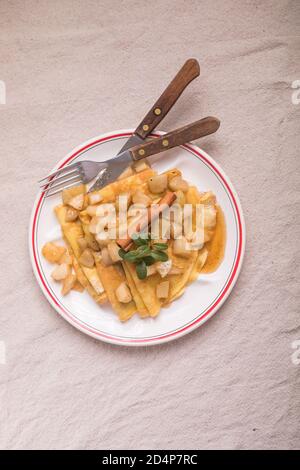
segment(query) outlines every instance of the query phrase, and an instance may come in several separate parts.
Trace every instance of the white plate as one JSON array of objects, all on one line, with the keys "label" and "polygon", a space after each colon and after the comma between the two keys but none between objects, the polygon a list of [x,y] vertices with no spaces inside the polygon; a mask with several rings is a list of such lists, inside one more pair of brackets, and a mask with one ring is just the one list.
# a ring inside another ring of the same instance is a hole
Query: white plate
[{"label": "white plate", "polygon": [[[184,177],[201,191],[212,190],[224,212],[227,226],[227,242],[224,260],[216,272],[202,275],[186,289],[185,294],[166,309],[162,309],[157,318],[141,319],[136,315],[126,323],[121,323],[109,306],[99,306],[86,292],[80,293],[73,291],[66,297],[61,297],[59,284],[52,281],[50,274],[53,268],[41,255],[42,246],[48,241],[61,240],[60,228],[53,212],[53,207],[61,202],[60,194],[46,199],[39,193],[35,202],[32,213],[29,232],[29,246],[34,273],[44,295],[59,314],[79,330],[97,339],[120,345],[151,345],[165,342],[178,338],[200,326],[217,311],[229,295],[238,277],[242,263],[245,245],[245,224],[239,200],[231,182],[214,160],[207,154],[194,145],[189,144],[152,158],[153,168],[160,172],[176,167],[182,170]],[[79,146],[58,163],[56,169],[72,162],[82,160],[103,160],[113,157],[132,133],[132,130],[123,130],[101,135]],[[164,134],[157,131],[154,136]]]}]

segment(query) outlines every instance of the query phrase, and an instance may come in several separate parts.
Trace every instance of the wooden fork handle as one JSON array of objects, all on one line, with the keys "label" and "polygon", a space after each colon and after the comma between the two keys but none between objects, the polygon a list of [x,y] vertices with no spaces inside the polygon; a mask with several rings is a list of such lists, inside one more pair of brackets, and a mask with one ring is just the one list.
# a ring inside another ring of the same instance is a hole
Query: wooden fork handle
[{"label": "wooden fork handle", "polygon": [[207,117],[190,124],[184,126],[162,136],[135,147],[130,150],[131,155],[133,160],[139,160],[144,158],[184,144],[191,141],[216,132],[220,125],[220,121],[214,117]]},{"label": "wooden fork handle", "polygon": [[136,129],[134,133],[138,135],[144,140],[162,120],[166,115],[178,99],[188,84],[200,74],[200,67],[198,61],[195,59],[188,59],[154,105]]}]

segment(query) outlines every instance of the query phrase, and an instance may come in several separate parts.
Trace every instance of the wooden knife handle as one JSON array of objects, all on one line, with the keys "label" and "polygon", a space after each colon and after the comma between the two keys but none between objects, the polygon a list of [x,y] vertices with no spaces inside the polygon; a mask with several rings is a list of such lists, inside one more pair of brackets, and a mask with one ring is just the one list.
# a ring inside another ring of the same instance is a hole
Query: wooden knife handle
[{"label": "wooden knife handle", "polygon": [[144,158],[184,144],[191,141],[216,132],[220,125],[220,121],[214,117],[207,117],[190,124],[182,127],[164,135],[159,138],[156,138],[132,148],[130,152],[133,160],[139,160]]},{"label": "wooden knife handle", "polygon": [[136,129],[134,133],[138,135],[144,140],[162,120],[167,114],[178,99],[188,84],[200,74],[200,67],[198,61],[195,59],[188,59],[154,105]]}]

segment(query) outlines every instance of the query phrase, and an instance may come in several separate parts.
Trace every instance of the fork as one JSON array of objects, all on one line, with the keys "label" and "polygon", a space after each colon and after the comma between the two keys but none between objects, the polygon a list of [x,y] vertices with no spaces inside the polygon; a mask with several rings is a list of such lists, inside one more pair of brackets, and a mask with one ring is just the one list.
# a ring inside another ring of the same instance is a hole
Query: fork
[{"label": "fork", "polygon": [[56,194],[64,189],[68,189],[80,183],[86,184],[98,175],[102,178],[102,187],[117,178],[122,172],[126,168],[133,162],[184,144],[194,140],[216,132],[221,122],[216,117],[207,117],[165,134],[162,136],[143,143],[121,153],[118,156],[102,162],[86,161],[82,161],[69,165],[65,168],[61,168],[42,179],[38,182],[42,183],[41,188],[46,197]]},{"label": "fork", "polygon": [[48,197],[58,193],[64,189],[68,189],[76,185],[81,183],[86,184],[96,177],[103,167],[104,170],[106,162],[80,161],[67,166],[64,168],[59,169],[51,173],[39,181],[41,190],[45,193],[45,197]]}]

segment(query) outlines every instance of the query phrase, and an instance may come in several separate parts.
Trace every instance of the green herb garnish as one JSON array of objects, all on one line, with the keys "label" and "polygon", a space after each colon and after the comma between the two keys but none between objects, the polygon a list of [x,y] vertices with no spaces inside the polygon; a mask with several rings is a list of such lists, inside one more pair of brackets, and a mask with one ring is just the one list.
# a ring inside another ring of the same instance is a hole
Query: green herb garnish
[{"label": "green herb garnish", "polygon": [[137,234],[134,234],[132,237],[133,240],[136,246],[143,246],[148,244],[148,234],[146,233],[142,233],[141,236],[137,236]]},{"label": "green herb garnish", "polygon": [[158,250],[167,250],[168,246],[166,243],[153,243],[153,247]]},{"label": "green herb garnish", "polygon": [[168,260],[168,255],[165,250],[167,250],[168,246],[166,243],[159,243],[153,242],[151,247],[151,240],[148,236],[148,234],[141,234],[142,236],[135,234],[132,238],[135,247],[136,248],[128,252],[122,249],[119,250],[119,254],[122,259],[136,265],[136,272],[139,279],[145,279],[147,275],[147,267],[153,264],[158,261],[164,262]]},{"label": "green herb garnish", "polygon": [[140,279],[145,279],[147,276],[147,268],[146,264],[143,260],[136,264],[136,271],[139,278]]},{"label": "green herb garnish", "polygon": [[168,260],[168,254],[162,251],[160,251],[156,250],[151,253],[151,255],[156,261],[160,261],[164,262]]}]

